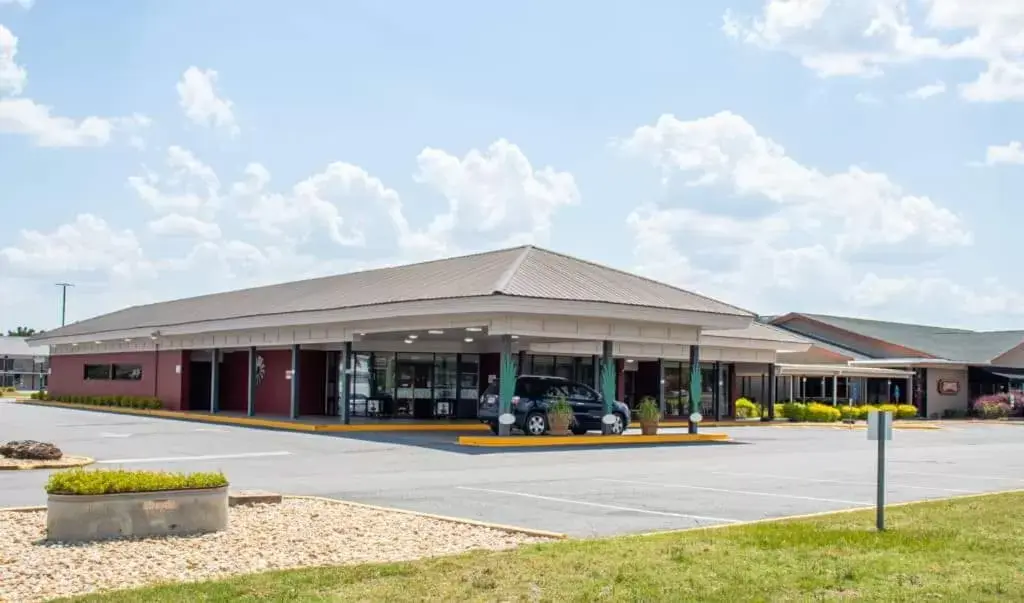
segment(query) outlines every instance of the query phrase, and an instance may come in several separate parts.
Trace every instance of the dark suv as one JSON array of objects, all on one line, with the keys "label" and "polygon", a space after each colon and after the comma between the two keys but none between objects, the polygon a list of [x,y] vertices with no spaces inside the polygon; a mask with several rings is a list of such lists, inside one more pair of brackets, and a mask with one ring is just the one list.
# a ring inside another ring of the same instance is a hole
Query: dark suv
[{"label": "dark suv", "polygon": [[[529,375],[517,376],[512,405],[512,412],[515,417],[514,426],[528,435],[542,435],[548,431],[547,408],[553,402],[563,397],[574,409],[574,421],[571,429],[574,434],[581,435],[590,430],[601,430],[604,411],[601,395],[589,386],[560,377]],[[499,401],[499,384],[496,380],[488,385],[480,399],[477,415],[482,422],[488,424],[494,433],[498,433]],[[612,411],[616,420],[612,425],[612,432],[618,434],[623,433],[628,426],[630,413],[628,407],[621,402],[614,401]]]}]

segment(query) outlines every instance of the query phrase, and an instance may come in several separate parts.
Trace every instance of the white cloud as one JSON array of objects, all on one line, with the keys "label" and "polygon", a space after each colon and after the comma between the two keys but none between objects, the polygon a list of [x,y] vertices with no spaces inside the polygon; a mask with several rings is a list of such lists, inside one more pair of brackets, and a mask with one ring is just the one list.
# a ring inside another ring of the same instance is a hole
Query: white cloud
[{"label": "white cloud", "polygon": [[78,215],[73,222],[62,225],[50,232],[31,230],[21,230],[19,245],[0,248],[0,257],[4,258],[12,270],[24,274],[68,275],[72,273],[88,273],[123,278],[151,275],[155,267],[145,258],[139,241],[131,230],[116,230],[100,217],[87,213]]},{"label": "white cloud", "polygon": [[[883,255],[886,264],[942,254],[942,250],[970,245],[974,238],[959,216],[926,197],[909,193],[885,175],[856,167],[830,174],[800,163],[788,155],[782,145],[760,135],[743,117],[726,111],[711,116],[686,122],[665,114],[652,125],[641,126],[617,145],[628,154],[646,159],[662,169],[668,187],[677,175],[684,178],[682,201],[640,204],[630,214],[626,223],[634,237],[637,268],[646,274],[764,311],[781,310],[812,297],[823,303],[865,304],[865,298],[852,295],[861,280],[876,277],[874,268],[859,267],[864,257]],[[697,204],[690,199],[706,200],[711,195],[716,201]]]},{"label": "white cloud", "polygon": [[418,169],[415,180],[431,187],[448,199],[448,212],[435,218],[428,230],[431,237],[449,240],[457,230],[466,228],[482,233],[499,232],[507,243],[546,242],[550,235],[552,217],[559,209],[579,203],[580,195],[573,176],[567,172],[559,172],[549,166],[536,170],[518,146],[500,138],[483,151],[473,150],[460,159],[439,149],[425,148],[417,158]]},{"label": "white cloud", "polygon": [[913,99],[924,100],[944,93],[947,88],[945,82],[939,81],[934,83],[921,86],[907,93],[907,97]]},{"label": "white cloud", "polygon": [[164,236],[192,237],[203,239],[219,239],[221,235],[221,230],[218,224],[201,220],[193,216],[171,213],[148,223],[149,230],[156,234]]},{"label": "white cloud", "polygon": [[152,171],[147,170],[143,176],[133,176],[128,178],[128,186],[146,203],[157,212],[181,213],[193,216],[199,216],[207,220],[212,219],[221,205],[220,192],[221,184],[214,170],[199,160],[189,151],[178,146],[170,146],[167,152],[168,175],[163,177]]},{"label": "white cloud", "polygon": [[202,70],[192,65],[183,74],[181,79],[176,85],[180,105],[189,119],[195,123],[208,127],[212,126],[224,129],[234,136],[239,132],[233,109],[233,102],[218,95],[216,88],[218,73],[213,70]]},{"label": "white cloud", "polygon": [[33,7],[35,0],[0,0],[0,5],[11,4],[16,4],[20,5],[23,9],[29,9]]},{"label": "white cloud", "polygon": [[1024,165],[1024,145],[1019,141],[1013,141],[1005,145],[995,145],[987,147],[985,164],[989,165],[1006,164],[1013,164]]},{"label": "white cloud", "polygon": [[18,38],[7,28],[0,24],[0,93],[19,94],[23,91],[27,76],[26,70],[14,61],[17,54]]},{"label": "white cloud", "polygon": [[802,64],[823,77],[846,76],[878,76],[891,66],[928,60],[951,61],[971,61],[985,66],[975,81],[960,85],[961,97],[971,101],[985,102],[1024,100],[1024,40],[1020,33],[1024,28],[1024,3],[1013,0],[921,0],[921,18],[907,0],[862,0],[854,2],[833,2],[829,0],[765,0],[760,14],[752,18],[726,12],[722,29],[730,37],[767,49],[784,51],[798,58]]}]

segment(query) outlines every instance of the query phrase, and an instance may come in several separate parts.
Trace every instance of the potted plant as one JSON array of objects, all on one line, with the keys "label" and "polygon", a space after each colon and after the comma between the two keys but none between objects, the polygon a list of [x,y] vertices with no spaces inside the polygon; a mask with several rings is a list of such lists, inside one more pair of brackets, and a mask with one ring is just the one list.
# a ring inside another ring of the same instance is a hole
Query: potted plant
[{"label": "potted plant", "polygon": [[144,537],[214,532],[226,529],[228,518],[228,481],[222,473],[193,473],[189,474],[148,471],[75,469],[51,474],[45,488],[47,495],[47,540],[61,542],[79,542],[124,537]]},{"label": "potted plant", "polygon": [[648,396],[643,398],[637,408],[637,413],[640,420],[642,435],[657,435],[659,424],[661,417],[660,409],[656,401],[652,397]]},{"label": "potted plant", "polygon": [[550,404],[547,413],[549,425],[549,432],[554,435],[566,435],[568,434],[574,419],[574,415],[572,407],[565,398],[559,398]]}]

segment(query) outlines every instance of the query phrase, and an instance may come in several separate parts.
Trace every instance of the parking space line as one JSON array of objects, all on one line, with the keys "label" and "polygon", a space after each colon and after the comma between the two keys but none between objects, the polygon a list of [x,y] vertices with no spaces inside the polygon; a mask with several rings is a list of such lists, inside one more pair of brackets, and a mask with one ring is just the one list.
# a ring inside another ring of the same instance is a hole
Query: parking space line
[{"label": "parking space line", "polygon": [[594,481],[657,487],[676,489],[686,489],[742,495],[781,498],[819,502],[825,502],[864,506],[872,504],[868,502],[804,496],[796,495],[736,490],[699,486],[676,484],[598,478]]},{"label": "parking space line", "polygon": [[1024,479],[1008,477],[977,475],[954,474],[925,472],[908,471],[894,467],[891,471],[894,473],[898,472],[903,474],[914,475],[938,477],[969,479],[983,480],[1006,481],[1024,483]]},{"label": "parking space line", "polygon": [[99,460],[95,462],[98,464],[116,464],[165,462],[215,460],[269,457],[290,455],[291,453],[287,451],[276,451],[274,452],[261,452],[230,454],[186,456],[170,457],[153,457],[143,458]]},{"label": "parking space line", "polygon": [[741,523],[741,520],[660,511],[585,501],[561,498],[511,491],[470,487],[459,486],[455,488],[462,490],[514,496],[590,507],[662,516],[692,519],[700,521],[708,521],[722,523]]},{"label": "parking space line", "polygon": [[[748,473],[741,473],[710,471],[710,474],[726,476],[763,478],[767,479],[780,480],[800,481],[818,483],[847,485],[875,486],[878,482],[865,482],[838,480],[786,476]],[[902,484],[889,484],[894,488],[902,488],[928,490],[962,493],[976,493],[976,490],[972,490],[949,488],[945,488],[922,486],[914,486]]]}]

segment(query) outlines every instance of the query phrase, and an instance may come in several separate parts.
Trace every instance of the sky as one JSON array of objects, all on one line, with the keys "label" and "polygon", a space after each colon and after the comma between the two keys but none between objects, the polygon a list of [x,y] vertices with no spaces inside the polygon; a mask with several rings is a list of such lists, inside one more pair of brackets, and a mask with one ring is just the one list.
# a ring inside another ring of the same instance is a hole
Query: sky
[{"label": "sky", "polygon": [[1024,3],[1017,0],[740,0],[603,2],[522,0],[513,2],[355,0],[333,1],[0,0],[0,328],[53,328],[60,323],[60,282],[68,282],[67,322],[143,303],[531,243],[694,290],[762,314],[816,312],[981,329],[1022,329],[1024,280],[1016,250],[1024,218],[1019,196],[1024,180]]}]

